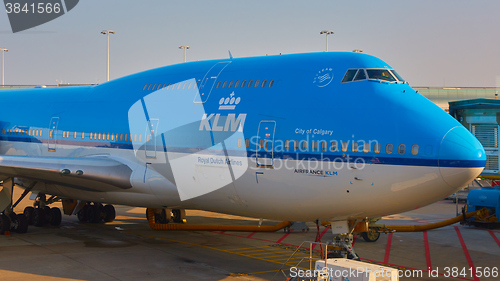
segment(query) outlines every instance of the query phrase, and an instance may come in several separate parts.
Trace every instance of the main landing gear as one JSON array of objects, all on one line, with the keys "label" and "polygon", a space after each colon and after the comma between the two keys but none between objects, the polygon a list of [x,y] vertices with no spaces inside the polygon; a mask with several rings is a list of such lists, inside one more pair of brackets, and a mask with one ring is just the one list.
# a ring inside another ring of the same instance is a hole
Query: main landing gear
[{"label": "main landing gear", "polygon": [[115,220],[116,214],[115,208],[111,205],[104,205],[100,203],[86,203],[77,213],[78,220],[81,222],[97,223],[104,222],[111,222]]},{"label": "main landing gear", "polygon": [[25,194],[23,194],[19,200],[12,206],[13,198],[13,189],[14,185],[13,178],[8,178],[2,182],[3,188],[0,193],[0,235],[6,234],[12,231],[19,233],[26,233],[28,228],[28,222],[26,217],[22,214],[16,214],[14,211],[14,207],[24,198]]},{"label": "main landing gear", "polygon": [[59,198],[55,196],[52,196],[47,199],[45,194],[42,193],[38,194],[33,207],[28,206],[24,210],[24,215],[26,218],[29,225],[33,225],[37,227],[41,227],[46,225],[57,226],[61,225],[62,218],[62,214],[60,209],[56,207],[49,207],[49,205],[58,201],[59,201]]}]

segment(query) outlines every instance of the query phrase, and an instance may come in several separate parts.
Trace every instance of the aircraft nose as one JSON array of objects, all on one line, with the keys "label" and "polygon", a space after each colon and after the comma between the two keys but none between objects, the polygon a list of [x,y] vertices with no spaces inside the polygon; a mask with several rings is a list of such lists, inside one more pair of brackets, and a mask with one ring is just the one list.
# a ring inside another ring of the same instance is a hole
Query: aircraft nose
[{"label": "aircraft nose", "polygon": [[446,133],[442,140],[439,148],[438,163],[441,175],[444,181],[449,185],[456,190],[463,187],[470,182],[482,172],[486,163],[486,155],[483,147],[479,141],[466,129],[462,126],[456,126]]}]

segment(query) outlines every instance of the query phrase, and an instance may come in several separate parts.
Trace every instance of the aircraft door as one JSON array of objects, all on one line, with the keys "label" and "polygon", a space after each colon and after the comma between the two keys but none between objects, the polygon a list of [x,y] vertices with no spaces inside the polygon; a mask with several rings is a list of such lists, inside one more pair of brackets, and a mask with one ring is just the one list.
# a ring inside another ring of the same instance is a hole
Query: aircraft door
[{"label": "aircraft door", "polygon": [[195,97],[194,102],[198,104],[203,103],[207,101],[211,91],[214,86],[216,82],[218,77],[224,68],[232,62],[230,61],[226,61],[224,62],[220,62],[216,64],[206,73],[204,77],[200,82],[198,86],[198,92]]},{"label": "aircraft door", "polygon": [[145,146],[146,156],[148,158],[156,158],[156,143],[157,137],[156,139],[157,134],[157,130],[159,121],[158,119],[150,119],[148,122],[148,126],[146,130],[146,142]]},{"label": "aircraft door", "polygon": [[56,150],[56,144],[57,140],[56,136],[59,119],[59,117],[52,117],[49,126],[49,134],[48,147],[48,151],[55,152]]},{"label": "aircraft door", "polygon": [[276,121],[260,121],[257,136],[258,138],[256,146],[257,156],[256,155],[257,167],[272,167],[274,163],[273,164],[274,156],[274,138],[276,126]]}]

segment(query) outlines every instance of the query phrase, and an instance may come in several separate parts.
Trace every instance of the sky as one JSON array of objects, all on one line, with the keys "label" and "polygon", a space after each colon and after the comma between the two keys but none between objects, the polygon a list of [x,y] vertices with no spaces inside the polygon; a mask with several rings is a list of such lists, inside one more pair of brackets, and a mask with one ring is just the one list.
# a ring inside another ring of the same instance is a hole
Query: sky
[{"label": "sky", "polygon": [[319,34],[321,30],[332,30],[335,34],[329,36],[329,51],[350,51],[361,48],[365,53],[381,58],[395,69],[413,86],[446,87],[500,87],[500,0],[406,0],[352,1],[322,0],[307,1],[285,0],[213,0],[185,0],[181,1],[163,0],[81,0],[75,8],[59,18],[34,28],[13,34],[5,11],[0,11],[0,48],[10,49],[5,55],[5,85],[24,84],[47,85],[59,83],[103,83],[106,79],[106,36],[99,33],[107,28],[117,33],[110,36],[110,78],[114,79],[145,70],[183,62],[183,51],[177,47],[185,45],[192,47],[187,52],[188,61],[228,58],[228,49],[235,58],[241,57],[325,51],[325,36]]}]

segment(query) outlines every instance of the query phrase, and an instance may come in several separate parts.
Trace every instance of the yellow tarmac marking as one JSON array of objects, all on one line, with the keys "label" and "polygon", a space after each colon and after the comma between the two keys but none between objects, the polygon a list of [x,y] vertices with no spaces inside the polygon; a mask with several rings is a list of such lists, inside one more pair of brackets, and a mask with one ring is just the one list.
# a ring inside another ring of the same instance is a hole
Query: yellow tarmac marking
[{"label": "yellow tarmac marking", "polygon": [[259,246],[244,248],[228,249],[230,251],[236,251],[240,250],[251,249],[261,248],[272,247],[268,245],[266,246]]},{"label": "yellow tarmac marking", "polygon": [[[249,255],[242,254],[228,250],[221,249],[209,246],[197,244],[194,243],[177,240],[160,237],[150,235],[140,234],[129,232],[123,232],[133,235],[163,240],[178,243],[194,246],[196,246],[208,249],[224,252],[230,254],[235,254],[241,256],[260,260],[262,261],[274,263],[282,265],[284,264],[283,263],[272,260],[270,260],[253,256]],[[283,265],[285,266],[296,266],[293,264],[287,263],[289,264]],[[302,268],[305,269],[307,268]]]},{"label": "yellow tarmac marking", "polygon": [[294,252],[292,251],[270,251],[266,253],[262,253],[252,254],[254,255],[258,255],[258,256],[271,254],[282,253],[288,253],[292,254]]},{"label": "yellow tarmac marking", "polygon": [[[254,272],[248,273],[231,273],[230,276],[241,276],[254,275],[268,273],[277,272],[280,270],[271,270],[267,271]],[[289,271],[291,269],[282,269],[285,271]]]}]

